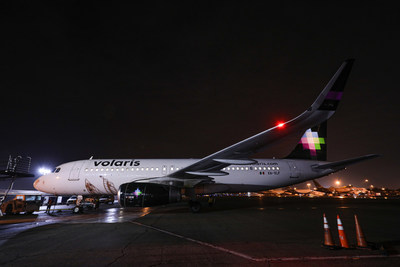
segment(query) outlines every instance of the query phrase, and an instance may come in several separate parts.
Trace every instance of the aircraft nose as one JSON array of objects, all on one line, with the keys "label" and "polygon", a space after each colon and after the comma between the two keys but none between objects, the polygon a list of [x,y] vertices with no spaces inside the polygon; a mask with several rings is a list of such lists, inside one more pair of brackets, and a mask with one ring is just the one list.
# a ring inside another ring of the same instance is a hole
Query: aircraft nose
[{"label": "aircraft nose", "polygon": [[39,178],[35,180],[33,185],[36,190],[40,191],[45,192],[45,183],[46,185],[45,180],[46,180],[44,176],[43,176],[39,177]]}]

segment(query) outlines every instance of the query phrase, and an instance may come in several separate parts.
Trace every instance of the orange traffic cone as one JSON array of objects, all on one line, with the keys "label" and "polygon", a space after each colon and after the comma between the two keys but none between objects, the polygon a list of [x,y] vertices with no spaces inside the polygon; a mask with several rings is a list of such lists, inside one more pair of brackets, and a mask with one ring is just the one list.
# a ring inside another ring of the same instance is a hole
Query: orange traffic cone
[{"label": "orange traffic cone", "polygon": [[357,215],[354,215],[355,217],[356,234],[357,240],[357,246],[363,248],[367,248],[368,246],[364,235],[358,222],[358,220]]},{"label": "orange traffic cone", "polygon": [[324,241],[323,246],[330,247],[335,247],[335,245],[333,241],[331,231],[326,218],[325,213],[323,214],[324,228]]},{"label": "orange traffic cone", "polygon": [[337,215],[337,221],[339,237],[341,245],[341,247],[345,248],[349,248],[349,247],[346,235],[344,231],[344,229],[341,221],[339,215]]}]

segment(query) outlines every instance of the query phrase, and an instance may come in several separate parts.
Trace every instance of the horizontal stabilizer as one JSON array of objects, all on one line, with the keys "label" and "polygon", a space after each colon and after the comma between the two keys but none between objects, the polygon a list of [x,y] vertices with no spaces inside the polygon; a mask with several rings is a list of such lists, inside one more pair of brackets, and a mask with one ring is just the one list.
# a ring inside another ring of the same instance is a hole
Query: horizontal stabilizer
[{"label": "horizontal stabilizer", "polygon": [[340,161],[324,164],[320,164],[312,166],[312,169],[315,170],[329,170],[327,169],[338,170],[343,169],[350,165],[361,162],[367,160],[375,158],[380,156],[381,155],[374,154],[371,154],[367,155],[355,158]]}]

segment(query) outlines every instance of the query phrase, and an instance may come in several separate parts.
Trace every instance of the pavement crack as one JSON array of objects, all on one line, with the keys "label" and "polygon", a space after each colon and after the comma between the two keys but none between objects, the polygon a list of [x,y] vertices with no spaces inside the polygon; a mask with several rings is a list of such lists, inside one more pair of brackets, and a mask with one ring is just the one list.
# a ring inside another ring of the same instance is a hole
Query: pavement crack
[{"label": "pavement crack", "polygon": [[115,258],[113,261],[106,265],[106,266],[110,266],[116,263],[121,259],[127,255],[127,253],[125,252],[130,245],[137,239],[142,235],[145,233],[142,233],[137,235],[121,249],[121,255]]},{"label": "pavement crack", "polygon": [[106,265],[106,266],[110,266],[117,262],[120,259],[126,256],[125,250],[130,246],[132,242],[129,242],[128,244],[124,246],[121,250],[121,255],[115,258],[113,261]]}]

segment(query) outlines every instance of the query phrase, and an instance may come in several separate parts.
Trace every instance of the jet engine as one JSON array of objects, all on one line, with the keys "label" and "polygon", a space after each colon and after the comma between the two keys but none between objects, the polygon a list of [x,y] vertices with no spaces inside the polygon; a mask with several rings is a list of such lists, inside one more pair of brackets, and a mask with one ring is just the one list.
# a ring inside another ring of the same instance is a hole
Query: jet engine
[{"label": "jet engine", "polygon": [[181,200],[181,196],[180,189],[176,187],[168,185],[147,183],[138,183],[132,182],[123,184],[119,187],[118,194],[118,200],[121,207],[147,207],[177,202]]}]

